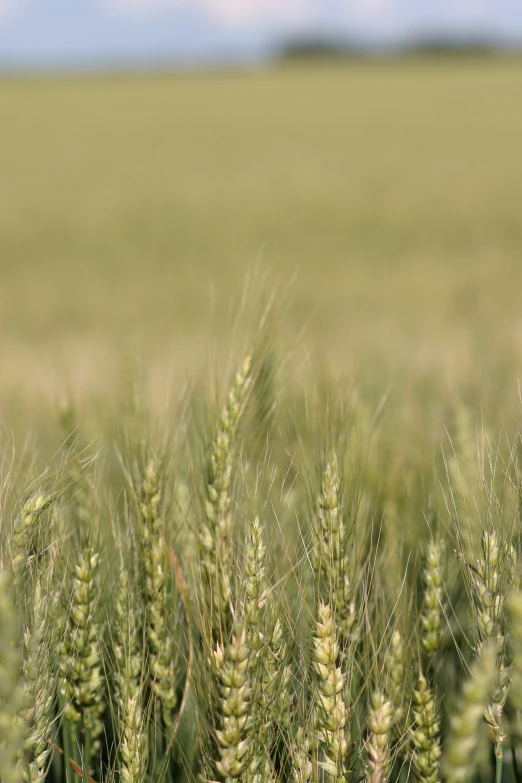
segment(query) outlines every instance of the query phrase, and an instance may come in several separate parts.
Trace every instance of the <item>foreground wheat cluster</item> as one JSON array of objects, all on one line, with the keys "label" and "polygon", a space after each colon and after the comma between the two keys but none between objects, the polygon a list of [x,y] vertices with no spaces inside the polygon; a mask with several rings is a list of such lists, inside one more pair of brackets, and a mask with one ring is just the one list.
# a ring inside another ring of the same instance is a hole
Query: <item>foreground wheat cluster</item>
[{"label": "foreground wheat cluster", "polygon": [[362,457],[351,427],[321,426],[309,437],[294,438],[295,449],[277,443],[283,432],[274,423],[266,366],[249,357],[239,367],[220,406],[208,416],[203,435],[175,460],[169,454],[172,443],[154,448],[147,438],[118,459],[120,481],[109,479],[70,441],[59,469],[25,482],[3,481],[0,589],[0,783],[55,781],[241,781],[245,783],[436,781],[521,780],[522,680],[522,597],[519,572],[521,476],[517,462],[518,444],[510,445],[506,461],[490,442],[473,458],[473,430],[464,431],[448,459],[438,498],[410,511],[411,545],[400,529],[406,529],[406,507],[393,495],[388,506],[379,488],[382,479],[360,470]]}]

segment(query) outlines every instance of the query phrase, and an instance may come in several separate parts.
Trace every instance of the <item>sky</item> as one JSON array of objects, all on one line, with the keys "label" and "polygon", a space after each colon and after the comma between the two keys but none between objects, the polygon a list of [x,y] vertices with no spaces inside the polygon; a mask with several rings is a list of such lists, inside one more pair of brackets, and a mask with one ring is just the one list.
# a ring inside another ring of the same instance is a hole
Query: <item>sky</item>
[{"label": "sky", "polygon": [[0,0],[0,68],[22,68],[26,69],[167,63],[182,63],[255,60],[266,55],[282,40],[314,34],[343,36],[375,45],[388,45],[418,37],[449,35],[456,37],[490,37],[509,42],[522,42],[522,0]]}]

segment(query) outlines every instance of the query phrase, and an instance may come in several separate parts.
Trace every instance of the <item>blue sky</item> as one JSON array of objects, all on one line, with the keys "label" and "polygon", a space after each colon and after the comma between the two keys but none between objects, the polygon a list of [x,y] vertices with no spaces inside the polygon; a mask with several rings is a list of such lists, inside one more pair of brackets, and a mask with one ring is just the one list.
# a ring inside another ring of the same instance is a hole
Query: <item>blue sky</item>
[{"label": "blue sky", "polygon": [[498,38],[522,41],[522,0],[0,0],[0,66],[27,67],[44,67],[142,63],[212,61],[223,59],[243,59],[261,57],[276,41],[290,35],[306,34],[312,31],[345,35],[351,39],[360,38],[376,43],[388,43],[420,35],[443,33],[476,36],[490,35]]}]

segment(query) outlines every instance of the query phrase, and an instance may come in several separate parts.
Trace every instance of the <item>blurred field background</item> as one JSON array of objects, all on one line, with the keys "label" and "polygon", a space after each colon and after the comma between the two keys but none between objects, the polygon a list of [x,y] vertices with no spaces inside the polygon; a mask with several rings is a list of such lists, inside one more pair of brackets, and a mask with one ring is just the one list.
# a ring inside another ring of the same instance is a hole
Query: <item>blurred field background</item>
[{"label": "blurred field background", "polygon": [[522,350],[522,157],[519,152],[522,129],[522,60],[514,57],[451,57],[338,63],[298,63],[234,71],[98,76],[3,78],[0,83],[0,172],[0,284],[1,417],[8,432],[54,426],[52,412],[65,398],[82,407],[86,400],[103,399],[116,406],[134,368],[155,404],[161,405],[212,363],[226,367],[231,346],[240,354],[255,333],[263,307],[273,296],[272,344],[276,356],[288,358],[283,384],[305,388],[311,377],[336,378],[344,388],[357,389],[374,413],[385,395],[384,419],[392,440],[433,454],[461,403],[496,426],[519,419],[518,381]]}]

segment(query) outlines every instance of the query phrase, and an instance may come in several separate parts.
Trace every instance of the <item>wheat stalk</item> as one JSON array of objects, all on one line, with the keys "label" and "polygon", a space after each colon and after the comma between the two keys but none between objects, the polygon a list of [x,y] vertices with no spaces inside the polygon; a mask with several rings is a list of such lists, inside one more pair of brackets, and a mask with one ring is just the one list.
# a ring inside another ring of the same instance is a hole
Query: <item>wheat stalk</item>
[{"label": "wheat stalk", "polygon": [[387,695],[393,706],[393,715],[392,719],[394,739],[401,734],[401,726],[404,714],[404,690],[406,663],[404,644],[402,637],[397,628],[392,635],[388,652],[386,657],[385,666]]}]

